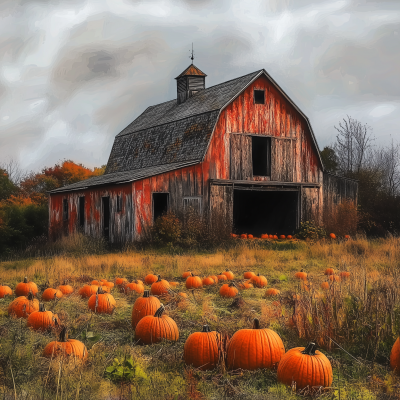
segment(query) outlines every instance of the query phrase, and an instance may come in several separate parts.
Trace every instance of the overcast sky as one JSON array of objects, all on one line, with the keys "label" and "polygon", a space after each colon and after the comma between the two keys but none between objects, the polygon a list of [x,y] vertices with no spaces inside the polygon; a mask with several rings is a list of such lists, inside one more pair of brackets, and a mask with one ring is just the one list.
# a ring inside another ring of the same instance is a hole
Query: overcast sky
[{"label": "overcast sky", "polygon": [[176,76],[190,64],[189,49],[194,41],[195,65],[207,74],[206,87],[264,68],[278,83],[309,118],[321,149],[335,139],[334,125],[347,114],[371,126],[378,144],[387,145],[391,139],[400,140],[400,0],[345,0],[341,1],[311,0],[175,0],[171,1],[109,0],[0,0],[0,162],[10,158],[18,160],[24,169],[37,170],[67,158],[91,167],[107,163],[114,137],[147,107],[176,97]]}]

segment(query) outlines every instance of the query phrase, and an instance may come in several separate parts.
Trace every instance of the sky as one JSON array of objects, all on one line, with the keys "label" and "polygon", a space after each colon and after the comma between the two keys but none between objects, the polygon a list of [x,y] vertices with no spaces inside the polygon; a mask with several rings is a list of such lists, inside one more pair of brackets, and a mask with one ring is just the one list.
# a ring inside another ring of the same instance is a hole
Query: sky
[{"label": "sky", "polygon": [[400,0],[394,0],[259,0],[16,0],[0,0],[0,163],[10,159],[19,162],[23,169],[37,171],[68,158],[91,168],[106,164],[116,135],[149,106],[176,98],[176,78],[190,63],[190,48],[194,42],[195,65],[207,74],[206,87],[264,68],[309,118],[320,148],[332,143],[336,136],[335,126],[348,115],[370,126],[377,146],[387,146],[391,141],[400,142]]}]

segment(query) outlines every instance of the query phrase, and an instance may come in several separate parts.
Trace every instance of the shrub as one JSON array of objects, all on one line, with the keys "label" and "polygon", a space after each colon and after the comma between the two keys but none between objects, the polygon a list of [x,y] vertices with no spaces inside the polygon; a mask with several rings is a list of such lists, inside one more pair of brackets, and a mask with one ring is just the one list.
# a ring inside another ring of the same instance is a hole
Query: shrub
[{"label": "shrub", "polygon": [[333,232],[340,236],[349,235],[353,235],[357,233],[358,219],[359,221],[357,207],[353,201],[345,200],[333,211],[325,212],[324,219],[324,225],[328,232]]},{"label": "shrub", "polygon": [[156,219],[152,230],[153,238],[156,243],[163,244],[176,244],[181,238],[182,228],[182,224],[178,217],[172,212],[167,212],[160,217]]},{"label": "shrub", "polygon": [[300,239],[312,239],[314,240],[322,238],[326,236],[326,232],[324,228],[317,225],[316,225],[314,221],[304,221],[306,222],[301,222],[300,227],[297,233],[296,232],[296,237]]}]

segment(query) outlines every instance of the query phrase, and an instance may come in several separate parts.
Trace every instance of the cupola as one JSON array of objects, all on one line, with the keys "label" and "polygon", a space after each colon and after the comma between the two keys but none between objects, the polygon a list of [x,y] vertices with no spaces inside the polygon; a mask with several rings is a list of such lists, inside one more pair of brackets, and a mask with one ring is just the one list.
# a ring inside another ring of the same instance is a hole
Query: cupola
[{"label": "cupola", "polygon": [[205,78],[207,75],[205,74],[193,64],[191,64],[176,78],[177,82],[177,103],[179,104],[183,103],[190,97],[191,97],[198,92],[205,89]]}]

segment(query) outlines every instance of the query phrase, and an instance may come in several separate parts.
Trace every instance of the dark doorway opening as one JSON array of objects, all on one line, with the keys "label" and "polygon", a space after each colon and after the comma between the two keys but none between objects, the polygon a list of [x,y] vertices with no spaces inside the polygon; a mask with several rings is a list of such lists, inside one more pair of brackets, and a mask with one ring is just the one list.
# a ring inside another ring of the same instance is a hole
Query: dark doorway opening
[{"label": "dark doorway opening", "polygon": [[103,235],[106,240],[109,240],[110,236],[110,198],[108,197],[102,197],[103,218]]},{"label": "dark doorway opening", "polygon": [[85,197],[79,197],[79,226],[80,228],[84,228],[85,216]]},{"label": "dark doorway opening", "polygon": [[163,214],[167,212],[168,211],[169,195],[168,193],[153,193],[153,221],[154,221]]},{"label": "dark doorway opening", "polygon": [[270,234],[284,235],[293,234],[296,229],[297,219],[298,191],[264,191],[242,190],[234,190],[233,215],[234,231],[239,234],[244,233],[252,234],[258,236],[265,233]]},{"label": "dark doorway opening", "polygon": [[271,138],[265,137],[252,136],[252,158],[253,172],[253,176],[271,176]]}]

